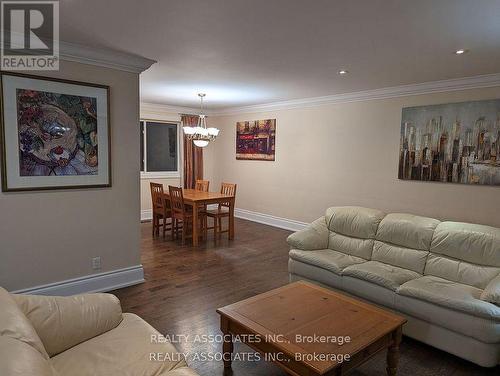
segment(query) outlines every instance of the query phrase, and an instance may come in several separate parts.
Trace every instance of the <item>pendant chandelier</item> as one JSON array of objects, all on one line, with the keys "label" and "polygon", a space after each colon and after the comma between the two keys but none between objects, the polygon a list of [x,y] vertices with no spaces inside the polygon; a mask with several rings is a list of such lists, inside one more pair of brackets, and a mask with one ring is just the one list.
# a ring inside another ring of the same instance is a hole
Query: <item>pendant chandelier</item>
[{"label": "pendant chandelier", "polygon": [[186,136],[188,140],[192,140],[195,145],[199,147],[204,147],[208,145],[210,141],[214,141],[219,133],[219,129],[211,127],[212,128],[207,128],[206,123],[206,115],[204,114],[203,101],[206,94],[202,93],[197,94],[200,98],[201,103],[200,105],[201,111],[198,119],[198,123],[196,127],[184,126],[183,131]]}]

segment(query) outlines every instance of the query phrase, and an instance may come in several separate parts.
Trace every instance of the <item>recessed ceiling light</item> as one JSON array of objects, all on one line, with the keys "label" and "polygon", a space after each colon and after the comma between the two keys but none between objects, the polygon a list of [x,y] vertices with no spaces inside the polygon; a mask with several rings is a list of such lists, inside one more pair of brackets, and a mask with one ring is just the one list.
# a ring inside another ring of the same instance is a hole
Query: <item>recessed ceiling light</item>
[{"label": "recessed ceiling light", "polygon": [[461,55],[466,53],[469,51],[466,49],[459,49],[455,51],[456,56],[457,55]]},{"label": "recessed ceiling light", "polygon": [[343,69],[341,70],[339,70],[338,73],[340,75],[345,75],[349,73],[347,70]]}]

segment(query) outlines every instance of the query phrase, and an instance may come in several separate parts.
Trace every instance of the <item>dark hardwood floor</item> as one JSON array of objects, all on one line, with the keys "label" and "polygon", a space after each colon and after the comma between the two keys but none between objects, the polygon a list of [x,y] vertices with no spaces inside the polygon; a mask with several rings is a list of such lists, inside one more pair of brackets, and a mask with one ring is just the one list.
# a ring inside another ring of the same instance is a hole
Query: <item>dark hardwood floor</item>
[{"label": "dark hardwood floor", "polygon": [[[211,233],[207,243],[195,249],[188,245],[183,247],[176,241],[151,238],[151,223],[142,223],[142,263],[144,267],[146,283],[114,291],[121,301],[124,312],[136,313],[165,335],[189,335],[189,340],[175,344],[180,351],[189,353],[188,362],[202,376],[224,375],[222,362],[207,360],[222,350],[220,344],[201,341],[196,336],[220,334],[217,308],[281,286],[288,282],[287,264],[288,258],[288,248],[285,239],[291,232],[256,223],[237,219],[235,240],[229,242],[226,236],[215,245]],[[398,375],[424,376],[439,375],[467,376],[474,375],[498,375],[500,368],[485,369],[436,349],[405,337],[403,341]],[[280,376],[285,375],[276,365],[262,361],[234,361],[231,375],[240,376]],[[353,372],[353,376],[385,376],[385,354],[379,354]],[[235,352],[242,356],[254,352],[244,345],[235,344]]]}]

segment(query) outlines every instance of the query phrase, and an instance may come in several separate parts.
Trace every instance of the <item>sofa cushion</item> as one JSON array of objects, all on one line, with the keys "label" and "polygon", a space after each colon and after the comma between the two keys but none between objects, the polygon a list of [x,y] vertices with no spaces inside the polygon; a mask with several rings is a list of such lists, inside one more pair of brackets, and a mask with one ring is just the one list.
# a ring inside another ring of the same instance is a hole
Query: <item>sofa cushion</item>
[{"label": "sofa cushion", "polygon": [[379,224],[384,215],[382,212],[377,210],[357,207],[333,207],[327,209],[325,217],[330,233],[328,241],[328,248],[333,250],[369,260],[371,256],[373,248],[373,241]]},{"label": "sofa cushion", "polygon": [[25,295],[13,295],[13,298],[28,318],[39,335],[49,355],[53,356],[71,347],[114,328],[122,321],[122,312],[119,300],[113,294],[99,294],[85,294],[66,297]]},{"label": "sofa cushion", "polygon": [[[133,314],[127,313],[123,315],[123,320],[116,328],[80,344],[52,358],[51,362],[53,366],[61,375],[82,376],[121,376],[125,375],[130,376],[169,375],[169,371],[188,366],[181,355],[171,343],[157,343],[151,340],[151,336],[160,334],[144,320]],[[186,370],[178,370],[176,375],[192,375]],[[151,358],[151,354],[157,354],[162,353],[162,357]]]},{"label": "sofa cushion", "polygon": [[0,287],[0,336],[6,336],[23,342],[37,350],[43,358],[48,359],[49,357],[42,342],[31,323],[18,306],[10,294],[4,289]]},{"label": "sofa cushion", "polygon": [[421,274],[423,273],[434,230],[440,221],[434,219],[407,214],[396,213],[385,216],[378,228],[371,259],[414,271]]},{"label": "sofa cushion", "polygon": [[400,246],[406,248],[429,251],[434,231],[440,221],[430,218],[408,214],[398,213],[393,213],[385,216],[378,227],[376,239],[380,241]]},{"label": "sofa cushion", "polygon": [[442,306],[451,309],[467,313],[473,316],[481,317],[495,321],[500,323],[500,307],[493,304],[480,300],[482,290],[471,286],[462,284],[433,276],[425,276],[407,282],[401,285],[397,292],[398,294],[414,298]]},{"label": "sofa cushion", "polygon": [[487,286],[490,281],[500,273],[500,229],[487,226],[455,222],[442,222],[436,228],[431,245],[429,258],[424,271],[424,275],[431,275],[483,289]]},{"label": "sofa cushion", "polygon": [[343,283],[343,277],[340,275],[314,265],[309,264],[289,258],[288,262],[289,278],[290,282],[302,279],[315,281],[317,283],[323,284],[327,286],[339,289],[342,289]]},{"label": "sofa cushion", "polygon": [[308,264],[320,267],[336,274],[341,275],[343,269],[351,265],[367,262],[364,259],[329,249],[310,251],[305,251],[292,249],[289,253],[290,258]]},{"label": "sofa cushion", "polygon": [[345,276],[355,277],[384,287],[391,290],[396,291],[400,286],[402,284],[412,279],[419,278],[421,275],[413,271],[382,263],[375,261],[369,261],[362,264],[349,266],[341,273]]},{"label": "sofa cushion", "polygon": [[42,356],[39,351],[25,342],[3,335],[0,338],[0,375],[5,376],[57,376],[57,374],[49,362],[49,360]]},{"label": "sofa cushion", "polygon": [[443,255],[470,263],[487,266],[500,267],[500,229],[482,225],[454,222],[442,222],[436,228],[433,238],[430,251],[433,253]]},{"label": "sofa cushion", "polygon": [[328,224],[328,228],[332,231],[347,236],[365,239],[374,239],[378,226],[385,214],[379,210],[352,206],[347,206],[345,207],[332,207],[327,209],[326,214],[326,220]]},{"label": "sofa cushion", "polygon": [[354,256],[365,259],[365,261],[370,259],[372,255],[374,240],[372,239],[363,239],[351,237],[340,234],[334,232],[330,232],[328,243],[328,248],[336,251]]},{"label": "sofa cushion", "polygon": [[433,253],[430,253],[427,259],[424,274],[438,277],[452,281],[476,287],[480,289],[484,289],[492,279],[496,277],[500,272],[500,268],[474,264]]},{"label": "sofa cushion", "polygon": [[388,288],[360,278],[344,275],[342,278],[342,290],[357,297],[365,300],[370,303],[379,304],[386,308],[393,309],[396,293],[392,290]]},{"label": "sofa cushion", "polygon": [[428,251],[406,248],[378,241],[375,241],[372,256],[372,260],[414,271],[422,275],[423,273],[428,254]]},{"label": "sofa cushion", "polygon": [[481,300],[490,302],[497,305],[500,305],[500,275],[499,275],[492,280],[490,282],[487,286],[482,293],[480,297]]}]

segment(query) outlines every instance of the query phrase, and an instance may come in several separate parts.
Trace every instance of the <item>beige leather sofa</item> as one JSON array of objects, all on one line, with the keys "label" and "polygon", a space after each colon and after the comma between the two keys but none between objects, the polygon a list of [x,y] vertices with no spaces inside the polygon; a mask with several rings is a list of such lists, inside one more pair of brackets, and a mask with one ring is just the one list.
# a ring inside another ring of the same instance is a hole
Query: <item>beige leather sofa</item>
[{"label": "beige leather sofa", "polygon": [[386,214],[378,210],[358,207],[333,207],[326,210],[325,216],[315,221],[305,229],[290,235],[288,241],[291,248],[289,255],[289,268],[290,280],[307,280],[338,289],[398,312],[408,318],[408,322],[404,327],[404,334],[485,367],[493,367],[500,363],[500,229],[481,225],[453,222],[441,222],[437,220],[408,214]]},{"label": "beige leather sofa", "polygon": [[69,297],[57,297],[13,295],[0,287],[0,376],[149,376],[193,376],[198,374],[189,368],[174,346],[168,343],[155,343],[150,336],[159,334],[156,330],[136,315],[122,312],[119,300],[111,294],[92,294]]}]

